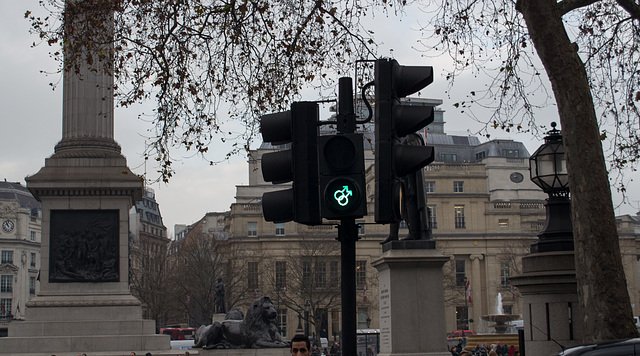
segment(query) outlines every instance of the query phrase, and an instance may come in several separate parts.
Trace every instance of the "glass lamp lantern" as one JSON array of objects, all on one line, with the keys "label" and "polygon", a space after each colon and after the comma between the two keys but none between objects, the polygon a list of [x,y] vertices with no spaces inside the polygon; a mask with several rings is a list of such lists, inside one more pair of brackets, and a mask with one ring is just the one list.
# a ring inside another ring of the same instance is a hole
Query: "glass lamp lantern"
[{"label": "glass lamp lantern", "polygon": [[531,245],[531,253],[538,253],[560,251],[570,251],[574,249],[571,215],[571,204],[569,196],[568,176],[562,135],[556,128],[556,122],[551,122],[552,129],[545,138],[545,143],[538,148],[529,158],[530,180],[550,196],[545,202],[546,216],[545,224],[537,242]]},{"label": "glass lamp lantern", "polygon": [[530,167],[530,178],[533,183],[537,185],[546,193],[550,195],[566,195],[569,193],[565,154],[562,135],[556,128],[556,122],[551,122],[552,129],[547,137],[545,137],[545,143],[541,146],[531,155],[529,163]]}]

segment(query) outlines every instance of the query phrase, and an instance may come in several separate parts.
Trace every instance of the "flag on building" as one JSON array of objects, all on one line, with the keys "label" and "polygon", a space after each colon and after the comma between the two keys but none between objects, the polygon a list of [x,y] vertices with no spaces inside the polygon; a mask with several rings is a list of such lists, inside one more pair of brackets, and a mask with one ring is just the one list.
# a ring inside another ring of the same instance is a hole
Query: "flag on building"
[{"label": "flag on building", "polygon": [[467,280],[466,287],[466,292],[468,299],[469,303],[472,303],[471,290],[470,280]]}]

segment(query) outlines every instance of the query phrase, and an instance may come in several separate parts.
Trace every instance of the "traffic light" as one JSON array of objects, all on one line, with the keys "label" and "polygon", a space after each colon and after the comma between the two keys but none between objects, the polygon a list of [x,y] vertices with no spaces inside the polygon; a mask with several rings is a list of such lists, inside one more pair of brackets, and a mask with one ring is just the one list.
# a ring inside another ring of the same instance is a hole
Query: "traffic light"
[{"label": "traffic light", "polygon": [[400,207],[402,195],[400,178],[416,171],[431,163],[435,157],[433,147],[423,146],[401,145],[401,139],[406,135],[416,132],[434,121],[433,107],[424,105],[406,105],[401,102],[402,98],[417,92],[433,82],[433,68],[429,66],[403,66],[390,59],[381,59],[376,61],[375,70],[375,219],[376,223],[389,223],[401,221],[401,214]]},{"label": "traffic light", "polygon": [[263,214],[266,221],[279,222],[295,221],[299,223],[310,225],[321,224],[319,182],[318,153],[318,129],[319,113],[318,104],[313,102],[293,102],[290,111],[269,114],[261,117],[261,130],[264,141],[276,145],[290,143],[292,148],[270,153],[266,153],[262,156],[261,167],[264,180],[276,184],[292,181],[292,187],[288,189],[264,193],[262,199]]},{"label": "traffic light", "polygon": [[329,219],[359,218],[366,215],[364,161],[363,134],[347,133],[334,134],[336,135],[320,136],[319,142],[320,180],[321,208],[322,217]]}]

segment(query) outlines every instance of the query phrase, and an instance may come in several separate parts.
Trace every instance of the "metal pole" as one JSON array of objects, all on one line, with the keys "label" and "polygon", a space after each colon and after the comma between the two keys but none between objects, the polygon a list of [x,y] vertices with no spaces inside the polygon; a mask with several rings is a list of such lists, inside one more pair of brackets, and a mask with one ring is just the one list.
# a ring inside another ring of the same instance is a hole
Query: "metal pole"
[{"label": "metal pole", "polygon": [[355,114],[354,110],[352,78],[348,77],[341,77],[339,80],[338,106],[337,117],[337,130],[341,133],[354,133],[356,128]]},{"label": "metal pole", "polygon": [[[342,355],[348,356],[357,355],[357,339],[356,331],[357,327],[356,284],[356,242],[358,238],[358,230],[354,218],[342,219],[341,223],[338,227],[338,239],[341,243],[341,267],[342,277],[341,282],[342,300]],[[356,124],[353,101],[353,93],[352,78],[347,77],[339,78],[338,108],[337,117],[337,128],[339,133],[354,133],[356,128]]]},{"label": "metal pole", "polygon": [[356,243],[358,231],[355,219],[343,219],[338,229],[338,238],[341,243],[341,269],[342,277],[341,282],[342,298],[342,355],[357,355],[357,339],[356,331],[357,327],[356,298]]}]

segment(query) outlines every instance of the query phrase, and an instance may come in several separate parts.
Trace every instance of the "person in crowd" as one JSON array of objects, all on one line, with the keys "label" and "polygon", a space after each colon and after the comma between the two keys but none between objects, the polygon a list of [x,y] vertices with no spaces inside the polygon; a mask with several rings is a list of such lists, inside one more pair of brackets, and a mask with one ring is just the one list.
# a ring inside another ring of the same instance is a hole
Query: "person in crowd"
[{"label": "person in crowd", "polygon": [[290,350],[292,356],[298,356],[300,355],[305,356],[309,356],[311,347],[309,338],[306,336],[301,334],[297,334],[291,341],[291,345]]}]

